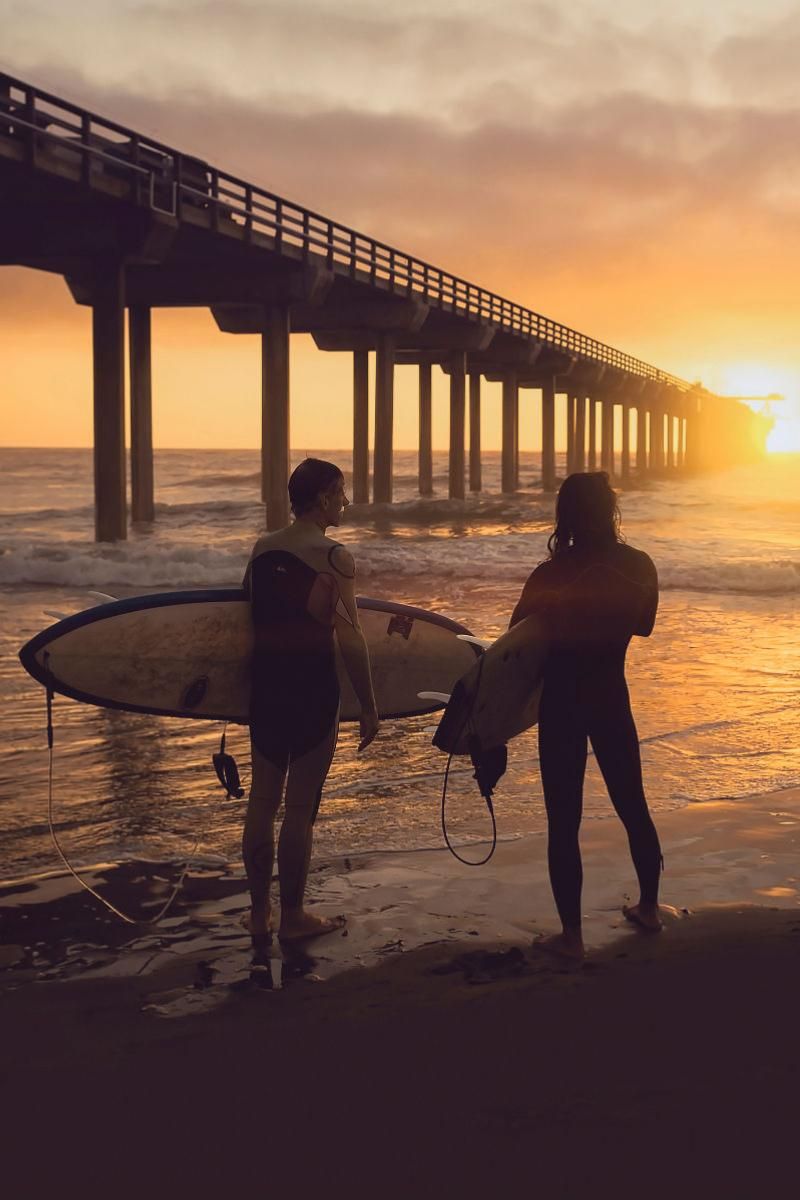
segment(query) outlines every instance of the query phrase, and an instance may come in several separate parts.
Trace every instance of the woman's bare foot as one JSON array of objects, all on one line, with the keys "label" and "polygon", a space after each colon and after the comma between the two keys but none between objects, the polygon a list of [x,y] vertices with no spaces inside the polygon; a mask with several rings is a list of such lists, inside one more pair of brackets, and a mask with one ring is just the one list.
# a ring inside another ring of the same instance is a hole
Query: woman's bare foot
[{"label": "woman's bare foot", "polygon": [[622,911],[625,918],[630,922],[646,932],[651,933],[661,932],[663,925],[660,917],[658,904],[645,904],[641,903],[631,906],[623,906]]},{"label": "woman's bare foot", "polygon": [[242,926],[250,933],[253,938],[265,938],[272,934],[273,930],[272,912],[268,909],[257,912],[251,909],[249,912],[242,914],[241,921]]},{"label": "woman's bare foot", "polygon": [[294,912],[282,913],[278,937],[280,941],[293,941],[317,937],[332,933],[342,929],[346,923],[346,917],[341,915],[330,918],[316,917],[301,909]]},{"label": "woman's bare foot", "polygon": [[581,933],[565,931],[559,934],[539,937],[533,941],[532,947],[534,951],[550,954],[560,958],[575,962],[582,962],[585,957],[585,949]]}]

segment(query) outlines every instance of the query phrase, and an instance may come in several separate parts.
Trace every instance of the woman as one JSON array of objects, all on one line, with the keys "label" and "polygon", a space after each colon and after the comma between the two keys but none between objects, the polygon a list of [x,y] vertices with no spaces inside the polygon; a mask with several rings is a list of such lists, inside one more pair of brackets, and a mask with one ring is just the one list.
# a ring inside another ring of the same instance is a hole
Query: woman
[{"label": "woman", "polygon": [[269,892],[274,860],[274,820],[283,797],[286,806],[277,849],[281,905],[279,938],[286,942],[327,934],[341,927],[345,919],[317,917],[307,912],[303,903],[316,815],[338,735],[339,690],[334,649],[335,633],[346,669],[361,706],[359,752],[369,745],[378,732],[379,722],[373,692],[368,651],[359,623],[355,592],[355,563],[348,550],[325,535],[329,526],[337,527],[348,504],[341,470],[332,463],[308,457],[292,472],[288,487],[294,522],[286,528],[260,537],[253,550],[243,584],[251,599],[255,638],[250,705],[252,783],[243,836],[243,855],[251,895],[251,931],[256,948],[270,937],[272,928]]},{"label": "woman", "polygon": [[531,573],[511,618],[511,626],[534,612],[542,617],[549,637],[539,721],[540,764],[548,825],[548,863],[552,888],[563,932],[536,945],[576,960],[584,956],[581,917],[582,868],[579,839],[587,745],[590,740],[614,808],[625,826],[640,887],[640,902],[622,910],[627,918],[647,931],[660,931],[658,891],[662,860],[658,838],[645,800],[638,740],[624,672],[626,650],[632,635],[650,636],[659,600],[656,570],[648,555],[621,542],[617,499],[605,472],[573,474],[564,481],[557,497],[555,530],[548,541],[549,558]]}]

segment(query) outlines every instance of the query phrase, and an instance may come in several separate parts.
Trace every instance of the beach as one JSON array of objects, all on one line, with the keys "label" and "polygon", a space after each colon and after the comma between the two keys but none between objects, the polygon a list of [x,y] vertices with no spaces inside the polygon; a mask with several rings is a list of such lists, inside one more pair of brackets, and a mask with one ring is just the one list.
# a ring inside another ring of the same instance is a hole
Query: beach
[{"label": "beach", "polygon": [[[502,844],[488,865],[471,870],[436,852],[328,862],[311,877],[310,898],[320,912],[348,912],[347,934],[321,939],[284,963],[276,945],[271,970],[250,968],[243,883],[199,900],[204,887],[191,879],[182,917],[160,932],[161,948],[101,944],[96,913],[58,876],[48,904],[35,889],[1,898],[40,949],[38,964],[5,944],[0,1003],[9,1038],[4,1061],[5,1089],[14,1104],[6,1123],[15,1194],[38,1196],[79,1177],[83,1197],[183,1191],[200,1197],[238,1188],[290,1187],[304,1195],[323,1187],[333,1195],[485,1194],[487,1189],[531,1185],[550,1197],[666,1195],[753,1197],[792,1178],[798,1059],[796,1004],[800,972],[799,789],[789,789],[755,801],[691,806],[659,820],[666,865],[662,898],[670,908],[662,935],[644,936],[624,921],[620,909],[634,882],[621,828],[613,821],[591,822],[583,835],[587,962],[577,969],[530,949],[536,934],[554,929],[541,835]],[[59,914],[103,962],[71,964],[59,974],[46,960],[47,928]]]}]

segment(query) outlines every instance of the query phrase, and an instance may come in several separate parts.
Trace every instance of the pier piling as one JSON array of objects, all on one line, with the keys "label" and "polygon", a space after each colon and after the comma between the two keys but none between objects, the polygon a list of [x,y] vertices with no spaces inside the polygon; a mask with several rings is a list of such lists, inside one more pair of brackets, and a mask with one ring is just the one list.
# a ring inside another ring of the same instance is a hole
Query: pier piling
[{"label": "pier piling", "polygon": [[449,364],[450,396],[449,463],[449,498],[454,499],[465,499],[465,415],[466,354],[462,351],[457,351],[451,356]]},{"label": "pier piling", "polygon": [[432,447],[432,367],[430,362],[422,362],[419,366],[419,456],[418,460],[419,492],[421,496],[431,496],[433,492]]},{"label": "pier piling", "polygon": [[378,337],[376,357],[375,402],[375,433],[373,479],[373,498],[376,503],[391,503],[393,486],[393,420],[395,339],[391,335],[383,334]]},{"label": "pier piling", "polygon": [[131,516],[133,522],[152,522],[154,518],[154,491],[152,413],[151,318],[149,306],[130,306],[128,317],[129,336],[131,500]]},{"label": "pier piling", "polygon": [[574,462],[573,471],[582,472],[586,469],[586,397],[581,394],[576,396],[575,413],[575,431]]},{"label": "pier piling", "polygon": [[518,406],[518,385],[516,373],[510,371],[503,374],[502,389],[502,440],[501,463],[501,492],[510,493],[516,490],[515,466],[516,456],[515,442],[516,438]]},{"label": "pier piling", "polygon": [[620,472],[621,480],[626,483],[630,480],[631,455],[630,457],[630,420],[631,408],[629,402],[623,401],[621,406],[622,420],[621,453]]},{"label": "pier piling", "polygon": [[369,502],[369,456],[368,433],[369,407],[369,371],[368,350],[355,350],[353,354],[353,454],[352,497],[354,503],[364,504]]},{"label": "pier piling", "polygon": [[481,376],[479,372],[470,372],[469,377],[469,490],[474,493],[482,491],[481,438]]},{"label": "pier piling", "polygon": [[97,542],[124,540],[127,535],[125,447],[124,326],[124,269],[119,262],[99,265],[93,284],[92,309],[94,443],[95,531]]},{"label": "pier piling", "polygon": [[596,415],[597,403],[594,397],[587,398],[588,414],[588,442],[587,469],[595,472],[597,464],[597,419]]},{"label": "pier piling", "polygon": [[268,530],[280,529],[289,522],[288,492],[290,429],[290,309],[288,304],[276,304],[265,308],[262,336],[262,495],[266,505],[266,522]]},{"label": "pier piling", "polygon": [[609,474],[613,479],[614,471],[614,403],[610,397],[604,397],[601,403],[601,442],[600,455],[601,469]]},{"label": "pier piling", "polygon": [[541,428],[542,442],[542,487],[545,492],[553,492],[556,487],[555,431],[555,380],[552,376],[545,379],[542,384],[542,424]]}]

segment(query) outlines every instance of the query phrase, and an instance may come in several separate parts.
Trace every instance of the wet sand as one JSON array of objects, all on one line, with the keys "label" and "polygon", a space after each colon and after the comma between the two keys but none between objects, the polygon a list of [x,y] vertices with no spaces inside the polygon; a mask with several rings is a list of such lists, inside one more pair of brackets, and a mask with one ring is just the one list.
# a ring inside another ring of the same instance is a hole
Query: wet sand
[{"label": "wet sand", "polygon": [[[349,912],[348,931],[308,946],[311,953],[250,971],[241,879],[211,865],[194,874],[166,924],[149,931],[112,924],[63,877],[4,892],[1,989],[7,1194],[38,1198],[58,1190],[82,1195],[213,1195],[279,1189],[339,1196],[484,1195],[514,1187],[549,1197],[611,1196],[758,1197],[795,1179],[800,961],[800,789],[742,802],[695,806],[660,817],[666,868],[662,900],[677,909],[661,936],[641,935],[620,917],[620,905],[634,892],[624,835],[615,820],[587,822],[583,836],[588,963],[576,970],[543,960],[528,948],[535,933],[554,929],[541,837],[503,843],[488,866],[472,870],[437,852],[332,861],[314,872],[310,893],[322,912]],[[170,882],[139,864],[135,870],[95,872],[96,881],[132,905],[155,902]]]}]

